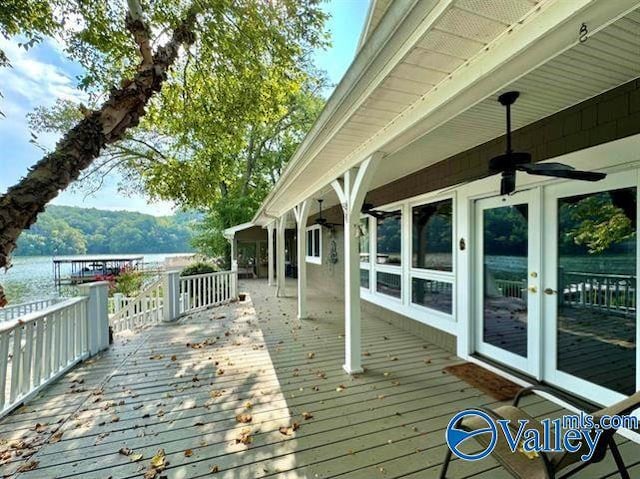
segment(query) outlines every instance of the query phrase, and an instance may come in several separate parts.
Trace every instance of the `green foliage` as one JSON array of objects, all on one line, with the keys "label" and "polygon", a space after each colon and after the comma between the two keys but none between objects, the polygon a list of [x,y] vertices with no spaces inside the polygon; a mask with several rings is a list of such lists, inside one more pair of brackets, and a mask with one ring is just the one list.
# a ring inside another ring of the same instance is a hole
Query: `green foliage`
[{"label": "green foliage", "polygon": [[115,288],[114,292],[121,293],[127,297],[131,297],[136,296],[139,291],[142,289],[143,277],[142,273],[133,269],[128,269],[121,272],[115,279]]},{"label": "green foliage", "polygon": [[591,255],[612,252],[625,247],[631,240],[635,241],[636,231],[635,219],[637,207],[635,200],[635,190],[627,189],[572,198],[567,201],[561,201],[559,214],[560,230],[566,232],[560,239],[560,250],[566,254],[580,254],[584,250]]},{"label": "green foliage", "polygon": [[209,263],[201,262],[197,262],[199,263],[194,263],[186,267],[181,271],[180,276],[189,276],[202,274],[213,273],[220,270],[214,265]]},{"label": "green foliage", "polygon": [[[0,34],[7,39],[16,35],[22,35],[27,38],[26,42],[20,43],[23,48],[28,49],[41,40],[43,35],[51,35],[59,29],[62,16],[54,17],[54,9],[62,14],[62,2],[49,0],[3,0],[0,9]],[[10,66],[10,60],[0,49],[0,67]]]},{"label": "green foliage", "polygon": [[521,256],[527,251],[528,243],[528,212],[525,205],[517,205],[512,207],[503,207],[484,210],[484,227],[485,235],[484,254],[491,255],[510,255]]},{"label": "green foliage", "polygon": [[[141,2],[145,17],[151,28],[153,46],[163,44],[188,10],[195,6],[198,11],[194,45],[181,55],[158,94],[152,99],[138,127],[128,131],[125,140],[108,147],[77,182],[82,189],[96,191],[110,172],[118,171],[123,178],[122,191],[145,191],[150,198],[175,201],[180,207],[196,209],[206,216],[194,243],[202,251],[215,255],[225,254],[229,246],[222,236],[223,229],[251,218],[325,103],[319,93],[326,84],[323,75],[315,71],[310,61],[310,52],[327,45],[324,23],[327,15],[320,9],[320,0],[239,1],[201,0],[194,1],[156,0]],[[65,46],[66,54],[85,68],[78,85],[89,94],[89,109],[103,101],[106,92],[125,83],[140,62],[140,54],[124,24],[127,2],[79,2],[74,9],[74,18],[78,19],[74,28],[58,28],[54,32]],[[86,107],[68,102],[60,101],[51,109],[38,109],[29,117],[31,127],[37,132],[66,132]],[[122,224],[106,235],[102,231],[95,233],[95,240],[114,250],[151,244],[146,231]],[[54,5],[54,0],[30,0]]]},{"label": "green foliage", "polygon": [[125,211],[110,211],[62,206],[50,205],[33,226],[22,234],[19,240],[16,255],[106,254],[125,253],[166,253],[191,251],[190,243],[193,233],[193,226],[199,215],[182,213],[167,217],[160,217]]}]

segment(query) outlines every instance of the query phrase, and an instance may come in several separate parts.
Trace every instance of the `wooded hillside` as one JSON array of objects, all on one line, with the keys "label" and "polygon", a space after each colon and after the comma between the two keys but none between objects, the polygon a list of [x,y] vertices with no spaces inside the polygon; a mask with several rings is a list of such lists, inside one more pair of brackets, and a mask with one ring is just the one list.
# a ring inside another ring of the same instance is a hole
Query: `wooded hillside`
[{"label": "wooded hillside", "polygon": [[192,226],[198,217],[194,214],[178,213],[172,216],[158,217],[129,211],[112,211],[74,207],[50,205],[29,230],[24,232],[19,239],[16,255],[106,254],[125,253],[168,253],[194,251],[190,243],[192,236]]}]

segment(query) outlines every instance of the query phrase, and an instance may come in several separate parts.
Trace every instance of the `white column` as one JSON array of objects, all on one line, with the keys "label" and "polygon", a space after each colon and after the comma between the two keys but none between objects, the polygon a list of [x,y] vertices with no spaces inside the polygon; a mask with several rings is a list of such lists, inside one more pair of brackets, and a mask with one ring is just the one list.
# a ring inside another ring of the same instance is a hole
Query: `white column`
[{"label": "white column", "polygon": [[309,210],[309,201],[305,200],[294,208],[294,212],[297,225],[297,258],[298,264],[297,279],[298,293],[297,297],[298,309],[298,319],[305,319],[308,317],[306,296],[306,262],[307,242],[306,227]]},{"label": "white column", "polygon": [[234,268],[237,269],[237,242],[234,234],[232,238],[228,237],[227,240],[229,241],[230,245],[230,267],[233,271]]},{"label": "white column", "polygon": [[84,296],[88,296],[87,306],[87,343],[90,355],[92,356],[109,347],[109,331],[108,308],[108,294],[109,282],[104,281],[81,284],[79,288]]},{"label": "white column", "polygon": [[286,218],[286,214],[277,220],[277,226],[276,230],[277,234],[276,243],[276,286],[277,284],[276,293],[277,297],[285,297],[285,240]]},{"label": "white column", "polygon": [[377,152],[366,160],[358,167],[347,171],[341,179],[333,181],[332,185],[337,194],[343,208],[344,220],[345,288],[345,361],[343,368],[349,375],[363,372],[362,364],[360,292],[360,275],[359,244],[357,231],[359,226],[360,213],[371,178],[383,154]]},{"label": "white column", "polygon": [[164,273],[163,282],[163,321],[168,322],[175,321],[181,315],[180,294],[180,271],[168,271]]},{"label": "white column", "polygon": [[273,222],[267,225],[268,239],[268,282],[269,286],[274,286],[274,235],[273,237],[275,227]]}]

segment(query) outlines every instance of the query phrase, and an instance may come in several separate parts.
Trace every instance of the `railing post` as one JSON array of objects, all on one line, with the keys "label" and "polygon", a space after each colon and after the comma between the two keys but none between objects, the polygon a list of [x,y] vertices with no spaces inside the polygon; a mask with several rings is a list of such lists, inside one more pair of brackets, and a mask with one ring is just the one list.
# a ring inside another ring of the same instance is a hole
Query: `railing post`
[{"label": "railing post", "polygon": [[109,282],[105,281],[84,284],[79,287],[85,297],[89,297],[86,306],[87,341],[88,349],[88,353],[92,356],[103,350],[108,348],[109,344],[108,296]]},{"label": "railing post", "polygon": [[234,301],[238,299],[238,270],[237,261],[233,261],[232,264],[230,283],[230,301]]},{"label": "railing post", "polygon": [[163,284],[163,321],[168,322],[176,320],[180,315],[180,271],[168,271],[164,273]]},{"label": "railing post", "polygon": [[118,313],[122,308],[124,304],[124,297],[125,297],[123,293],[116,293],[113,295],[114,307],[114,313]]}]

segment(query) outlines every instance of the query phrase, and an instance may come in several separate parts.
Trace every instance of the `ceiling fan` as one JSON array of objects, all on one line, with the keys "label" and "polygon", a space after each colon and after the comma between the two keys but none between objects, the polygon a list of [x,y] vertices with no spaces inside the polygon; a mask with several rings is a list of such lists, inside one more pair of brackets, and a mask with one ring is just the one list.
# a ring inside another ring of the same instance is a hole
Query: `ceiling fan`
[{"label": "ceiling fan", "polygon": [[322,199],[317,199],[317,200],[319,207],[319,211],[318,216],[315,220],[315,224],[328,228],[332,230],[337,226],[341,226],[340,224],[332,223],[328,222],[327,219],[322,216],[322,205],[324,200]]},{"label": "ceiling fan", "polygon": [[506,109],[506,125],[507,131],[506,138],[507,144],[506,153],[495,157],[490,160],[489,168],[492,173],[501,173],[500,195],[507,195],[513,193],[516,188],[516,171],[521,171],[529,174],[572,179],[592,182],[604,179],[606,174],[598,172],[576,170],[571,166],[555,162],[545,163],[532,163],[530,152],[514,152],[512,148],[511,127],[511,105],[515,103],[520,94],[518,91],[510,91],[499,96],[498,100]]},{"label": "ceiling fan", "polygon": [[375,210],[373,204],[369,203],[364,203],[361,209],[362,213],[373,217],[377,219],[384,219],[394,213],[385,211]]}]

